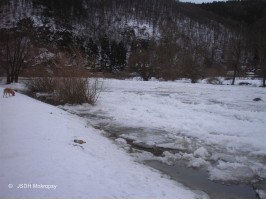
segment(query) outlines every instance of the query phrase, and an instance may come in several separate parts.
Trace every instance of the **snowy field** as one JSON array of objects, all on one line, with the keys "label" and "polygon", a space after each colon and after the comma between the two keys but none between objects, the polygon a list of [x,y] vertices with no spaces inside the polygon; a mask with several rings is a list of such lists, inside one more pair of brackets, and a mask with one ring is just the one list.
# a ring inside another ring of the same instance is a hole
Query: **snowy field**
[{"label": "snowy field", "polygon": [[[207,197],[202,192],[190,190],[178,183],[168,179],[166,176],[151,168],[135,162],[125,151],[120,148],[111,140],[101,135],[102,132],[93,128],[87,124],[87,121],[75,115],[70,114],[58,108],[33,99],[21,94],[17,93],[14,97],[4,98],[0,97],[0,137],[1,141],[0,150],[0,198],[202,198]],[[96,110],[105,104],[104,96],[109,94],[107,90],[103,95]],[[81,139],[87,142],[81,145],[73,142],[74,139]],[[119,87],[112,84],[112,88],[119,93]],[[3,88],[0,86],[0,94],[3,94]],[[12,85],[9,87],[16,87],[20,85]],[[106,107],[107,111],[111,109]]]},{"label": "snowy field", "polygon": [[[136,81],[104,80],[104,89],[96,106],[92,106],[85,104],[77,106],[63,106],[64,109],[88,119],[89,123],[99,129],[108,130],[118,137],[117,141],[127,149],[126,141],[133,141],[133,144],[138,144],[147,147],[164,149],[165,151],[159,158],[147,152],[136,155],[136,160],[159,160],[171,164],[178,160],[184,160],[188,167],[201,168],[207,169],[210,180],[234,183],[248,183],[253,185],[260,197],[266,198],[266,144],[266,89],[262,87],[221,85],[195,84],[176,82],[166,82],[152,81],[148,82]],[[261,101],[253,101],[258,97]]]},{"label": "snowy field", "polygon": [[[96,105],[67,105],[55,107],[42,103],[17,93],[15,97],[5,98],[0,98],[1,112],[1,137],[2,141],[0,158],[1,162],[0,169],[0,182],[3,189],[2,198],[30,197],[35,198],[41,197],[52,198],[201,198],[208,197],[201,192],[185,188],[177,182],[167,180],[168,177],[138,163],[153,161],[158,161],[171,166],[174,174],[175,166],[182,161],[188,168],[205,170],[207,178],[216,182],[239,184],[246,183],[252,186],[259,197],[266,198],[266,89],[257,86],[261,84],[253,79],[249,86],[213,85],[206,84],[204,80],[197,84],[191,84],[185,81],[170,82],[125,80],[104,79],[104,88]],[[7,185],[11,183],[15,186],[22,183],[57,185],[57,190],[8,189]],[[22,84],[14,84],[8,86],[23,91],[26,87]],[[84,139],[87,143],[80,145],[73,143],[73,139]],[[183,170],[184,173],[191,173],[193,182],[193,174],[197,176],[198,171]],[[115,139],[110,140],[102,135],[109,136]],[[239,192],[247,190],[241,186]],[[218,194],[214,197],[227,198]],[[161,153],[152,151],[158,149]],[[232,191],[237,186],[232,186]]]}]

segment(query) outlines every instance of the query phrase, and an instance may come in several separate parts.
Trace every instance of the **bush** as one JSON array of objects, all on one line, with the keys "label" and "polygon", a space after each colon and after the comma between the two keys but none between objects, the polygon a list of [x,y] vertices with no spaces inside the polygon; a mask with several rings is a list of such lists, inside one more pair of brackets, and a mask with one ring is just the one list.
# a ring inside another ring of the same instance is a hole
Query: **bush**
[{"label": "bush", "polygon": [[101,91],[102,91],[103,86],[103,82],[100,83],[98,79],[97,78],[95,79],[88,79],[87,85],[88,83],[87,92],[87,99],[88,103],[93,105],[94,104],[97,102],[99,96]]},{"label": "bush", "polygon": [[212,78],[208,78],[207,81],[208,84],[221,85],[222,85],[222,81],[218,78],[214,77]]},{"label": "bush", "polygon": [[[27,84],[30,91],[35,92],[42,92],[53,93],[52,96],[53,100],[58,103],[59,102],[63,104],[67,103],[72,104],[80,104],[84,103],[95,104],[98,98],[102,88],[102,84],[100,84],[97,78],[93,79],[90,79],[86,77],[86,73],[88,75],[90,74],[83,70],[86,66],[86,57],[79,47],[74,47],[70,47],[70,52],[58,52],[53,61],[54,66],[56,70],[56,75],[61,78],[56,78],[46,77],[33,79]],[[83,78],[85,76],[86,78]]]},{"label": "bush", "polygon": [[241,82],[237,85],[251,85],[251,83],[245,82]]},{"label": "bush", "polygon": [[26,85],[29,91],[34,93],[35,92],[41,92],[52,93],[55,89],[57,84],[56,83],[56,79],[52,77],[40,77],[36,78],[33,78],[26,82]]},{"label": "bush", "polygon": [[35,93],[39,92],[53,94],[51,93],[55,93],[51,96],[53,97],[54,101],[59,102],[63,104],[67,103],[72,104],[80,104],[84,103],[95,104],[97,101],[102,88],[102,85],[97,78],[93,79],[89,79],[80,77],[65,77],[61,78],[47,77],[40,77],[38,78],[33,78],[29,80],[26,84],[28,89],[31,93]]},{"label": "bush", "polygon": [[80,104],[84,103],[95,104],[98,99],[100,93],[102,88],[102,83],[101,86],[98,80],[99,79],[89,79],[78,77],[68,77],[66,78],[62,78],[58,86],[57,97],[59,101],[63,103],[76,104]]},{"label": "bush", "polygon": [[63,103],[68,103],[73,104],[82,103],[86,102],[86,80],[80,79],[82,78],[76,78],[69,77],[65,78],[61,78],[63,79],[60,81],[57,93],[58,94],[57,98]]}]

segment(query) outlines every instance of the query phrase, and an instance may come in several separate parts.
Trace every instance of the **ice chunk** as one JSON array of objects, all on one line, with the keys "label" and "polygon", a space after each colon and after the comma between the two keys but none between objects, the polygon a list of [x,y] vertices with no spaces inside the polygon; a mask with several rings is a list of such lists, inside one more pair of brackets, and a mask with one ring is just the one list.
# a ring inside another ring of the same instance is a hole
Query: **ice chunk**
[{"label": "ice chunk", "polygon": [[119,145],[122,146],[126,146],[127,145],[127,141],[125,139],[121,138],[117,138],[116,140],[115,138],[115,142]]},{"label": "ice chunk", "polygon": [[176,160],[181,159],[181,155],[177,153],[175,154],[172,153],[168,151],[164,151],[163,154],[163,156],[167,158],[169,160]]},{"label": "ice chunk", "polygon": [[165,143],[161,144],[157,144],[156,146],[160,147],[165,148],[171,149],[182,150],[186,149],[182,144],[170,143]]},{"label": "ice chunk", "polygon": [[188,163],[188,167],[193,167],[197,168],[208,165],[208,162],[206,161],[202,158],[196,158],[192,160]]},{"label": "ice chunk", "polygon": [[228,162],[232,162],[230,163],[236,162],[236,158],[234,156],[222,153],[216,153],[212,155],[211,158],[213,160],[222,160]]},{"label": "ice chunk", "polygon": [[209,168],[210,178],[212,180],[234,181],[246,181],[252,179],[255,175],[254,171],[252,169],[245,165],[240,163],[232,163],[221,161],[219,161],[219,164],[215,167]]},{"label": "ice chunk", "polygon": [[164,151],[163,153],[163,157],[164,156],[168,158],[174,158],[174,154],[173,154],[168,151]]},{"label": "ice chunk", "polygon": [[152,141],[148,141],[145,143],[149,146],[154,146],[156,143]]},{"label": "ice chunk", "polygon": [[198,148],[193,154],[195,158],[196,156],[197,158],[201,157],[205,158],[210,156],[209,152],[203,147]]},{"label": "ice chunk", "polygon": [[258,194],[261,199],[266,199],[266,191],[265,191],[258,189],[256,191],[257,195]]},{"label": "ice chunk", "polygon": [[183,152],[182,157],[184,160],[189,160],[187,161],[194,159],[194,158],[193,154],[185,153],[184,154]]}]

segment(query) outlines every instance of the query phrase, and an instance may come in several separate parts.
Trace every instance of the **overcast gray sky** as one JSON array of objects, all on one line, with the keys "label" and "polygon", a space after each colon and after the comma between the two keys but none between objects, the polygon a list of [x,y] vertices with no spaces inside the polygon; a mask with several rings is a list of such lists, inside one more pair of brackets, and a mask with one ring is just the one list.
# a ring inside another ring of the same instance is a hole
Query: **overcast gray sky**
[{"label": "overcast gray sky", "polygon": [[[180,1],[185,2],[199,3],[204,3],[213,2],[214,0],[180,0]],[[214,1],[226,1],[224,0],[216,0]]]}]

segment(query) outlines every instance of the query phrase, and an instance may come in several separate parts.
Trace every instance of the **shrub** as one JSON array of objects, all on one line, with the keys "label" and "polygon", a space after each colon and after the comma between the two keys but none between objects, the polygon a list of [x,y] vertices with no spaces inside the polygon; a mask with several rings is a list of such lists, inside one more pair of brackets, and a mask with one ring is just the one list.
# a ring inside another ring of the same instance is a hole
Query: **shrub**
[{"label": "shrub", "polygon": [[31,78],[28,82],[27,80],[26,85],[29,91],[32,92],[43,92],[52,93],[56,88],[56,79],[52,77],[40,77],[36,78]]},{"label": "shrub", "polygon": [[214,77],[212,78],[208,78],[207,81],[208,84],[221,85],[222,85],[222,81],[218,78]]},{"label": "shrub", "polygon": [[89,79],[78,77],[65,77],[67,78],[62,78],[58,86],[57,97],[59,101],[63,103],[76,104],[80,104],[84,103],[95,104],[98,99],[100,93],[102,88],[97,78],[93,79]]},{"label": "shrub", "polygon": [[67,103],[72,104],[77,104],[88,103],[93,105],[97,102],[99,95],[102,89],[102,85],[97,78],[93,78],[89,79],[80,77],[65,77],[61,78],[47,77],[41,77],[37,78],[33,78],[29,80],[26,84],[28,89],[30,93],[35,93],[39,92],[52,94],[53,93],[52,97],[54,101],[59,102],[63,104]]},{"label": "shrub", "polygon": [[241,82],[237,85],[251,85],[251,83],[245,82]]},{"label": "shrub", "polygon": [[93,79],[89,79],[87,78],[89,74],[85,69],[86,65],[86,57],[82,51],[77,47],[70,47],[70,52],[59,52],[54,58],[53,63],[56,70],[56,74],[59,78],[46,77],[33,79],[29,81],[27,85],[30,91],[35,92],[42,92],[53,93],[52,96],[53,100],[58,103],[59,102],[63,104],[67,103],[72,104],[79,104],[84,103],[95,104],[98,98],[102,88],[102,83],[101,85],[97,78]]},{"label": "shrub", "polygon": [[87,85],[88,83],[87,92],[87,99],[88,103],[93,105],[94,104],[97,102],[99,96],[101,91],[102,91],[103,86],[103,82],[98,82],[100,81],[96,78],[94,79],[88,79]]},{"label": "shrub", "polygon": [[57,92],[58,96],[56,97],[63,103],[68,103],[73,104],[82,103],[86,102],[86,81],[80,78],[66,77],[68,78],[62,78],[59,84]]}]

